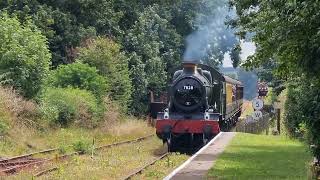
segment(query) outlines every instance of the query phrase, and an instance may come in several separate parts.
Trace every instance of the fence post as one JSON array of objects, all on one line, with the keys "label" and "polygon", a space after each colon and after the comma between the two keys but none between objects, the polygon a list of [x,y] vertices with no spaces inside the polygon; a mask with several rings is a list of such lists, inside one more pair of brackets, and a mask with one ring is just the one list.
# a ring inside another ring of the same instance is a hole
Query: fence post
[{"label": "fence post", "polygon": [[277,125],[277,130],[280,136],[280,128],[281,130],[280,125],[280,109],[276,109],[276,113]]},{"label": "fence post", "polygon": [[269,118],[270,118],[268,114],[266,122],[266,135],[270,134],[269,133]]}]

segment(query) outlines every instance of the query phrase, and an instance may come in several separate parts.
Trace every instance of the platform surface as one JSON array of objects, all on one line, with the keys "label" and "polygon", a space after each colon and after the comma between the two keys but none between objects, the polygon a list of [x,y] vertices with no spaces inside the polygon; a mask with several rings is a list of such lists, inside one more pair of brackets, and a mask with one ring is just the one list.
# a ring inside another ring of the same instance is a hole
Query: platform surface
[{"label": "platform surface", "polygon": [[210,142],[194,155],[190,158],[183,164],[176,169],[164,179],[167,180],[171,179],[174,180],[186,180],[205,179],[207,174],[209,170],[214,164],[218,156],[223,152],[225,148],[230,142],[236,134],[235,132],[223,132],[219,134],[213,139]]}]

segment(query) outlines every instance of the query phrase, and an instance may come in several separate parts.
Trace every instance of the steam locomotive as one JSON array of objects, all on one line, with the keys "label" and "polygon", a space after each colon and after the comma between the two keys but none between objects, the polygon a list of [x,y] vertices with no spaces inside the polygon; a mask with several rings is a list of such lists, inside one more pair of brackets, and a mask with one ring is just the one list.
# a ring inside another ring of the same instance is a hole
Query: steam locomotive
[{"label": "steam locomotive", "polygon": [[243,102],[243,86],[239,81],[223,75],[215,69],[205,65],[190,63],[183,63],[182,67],[173,74],[168,94],[169,96],[169,100],[167,108],[163,112],[158,112],[156,122],[156,133],[158,137],[168,144],[169,151],[174,151],[183,147],[200,147],[206,143],[221,131],[227,131],[236,123],[239,116],[240,116]]},{"label": "steam locomotive", "polygon": [[268,87],[267,83],[263,82],[259,82],[257,86],[259,87],[257,87],[258,91],[258,95],[259,97],[263,97],[267,96],[268,92]]}]

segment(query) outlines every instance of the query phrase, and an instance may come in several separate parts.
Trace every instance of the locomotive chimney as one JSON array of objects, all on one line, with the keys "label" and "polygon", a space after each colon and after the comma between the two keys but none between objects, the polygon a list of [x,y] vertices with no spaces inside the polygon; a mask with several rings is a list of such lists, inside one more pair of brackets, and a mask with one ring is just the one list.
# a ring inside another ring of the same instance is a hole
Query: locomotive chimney
[{"label": "locomotive chimney", "polygon": [[184,62],[183,65],[183,69],[185,73],[189,73],[194,74],[196,72],[197,68],[197,64],[190,62]]}]

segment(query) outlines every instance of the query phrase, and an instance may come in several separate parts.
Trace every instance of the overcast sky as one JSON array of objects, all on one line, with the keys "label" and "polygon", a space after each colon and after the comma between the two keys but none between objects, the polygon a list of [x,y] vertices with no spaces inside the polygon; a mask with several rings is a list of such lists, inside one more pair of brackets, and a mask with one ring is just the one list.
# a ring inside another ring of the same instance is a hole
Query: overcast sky
[{"label": "overcast sky", "polygon": [[[254,54],[256,47],[253,42],[245,42],[241,41],[241,45],[240,43],[242,50],[240,56],[242,61],[245,61],[247,58],[249,56],[253,54]],[[232,64],[229,54],[225,54],[224,57],[223,63],[223,67],[232,67]]]}]

